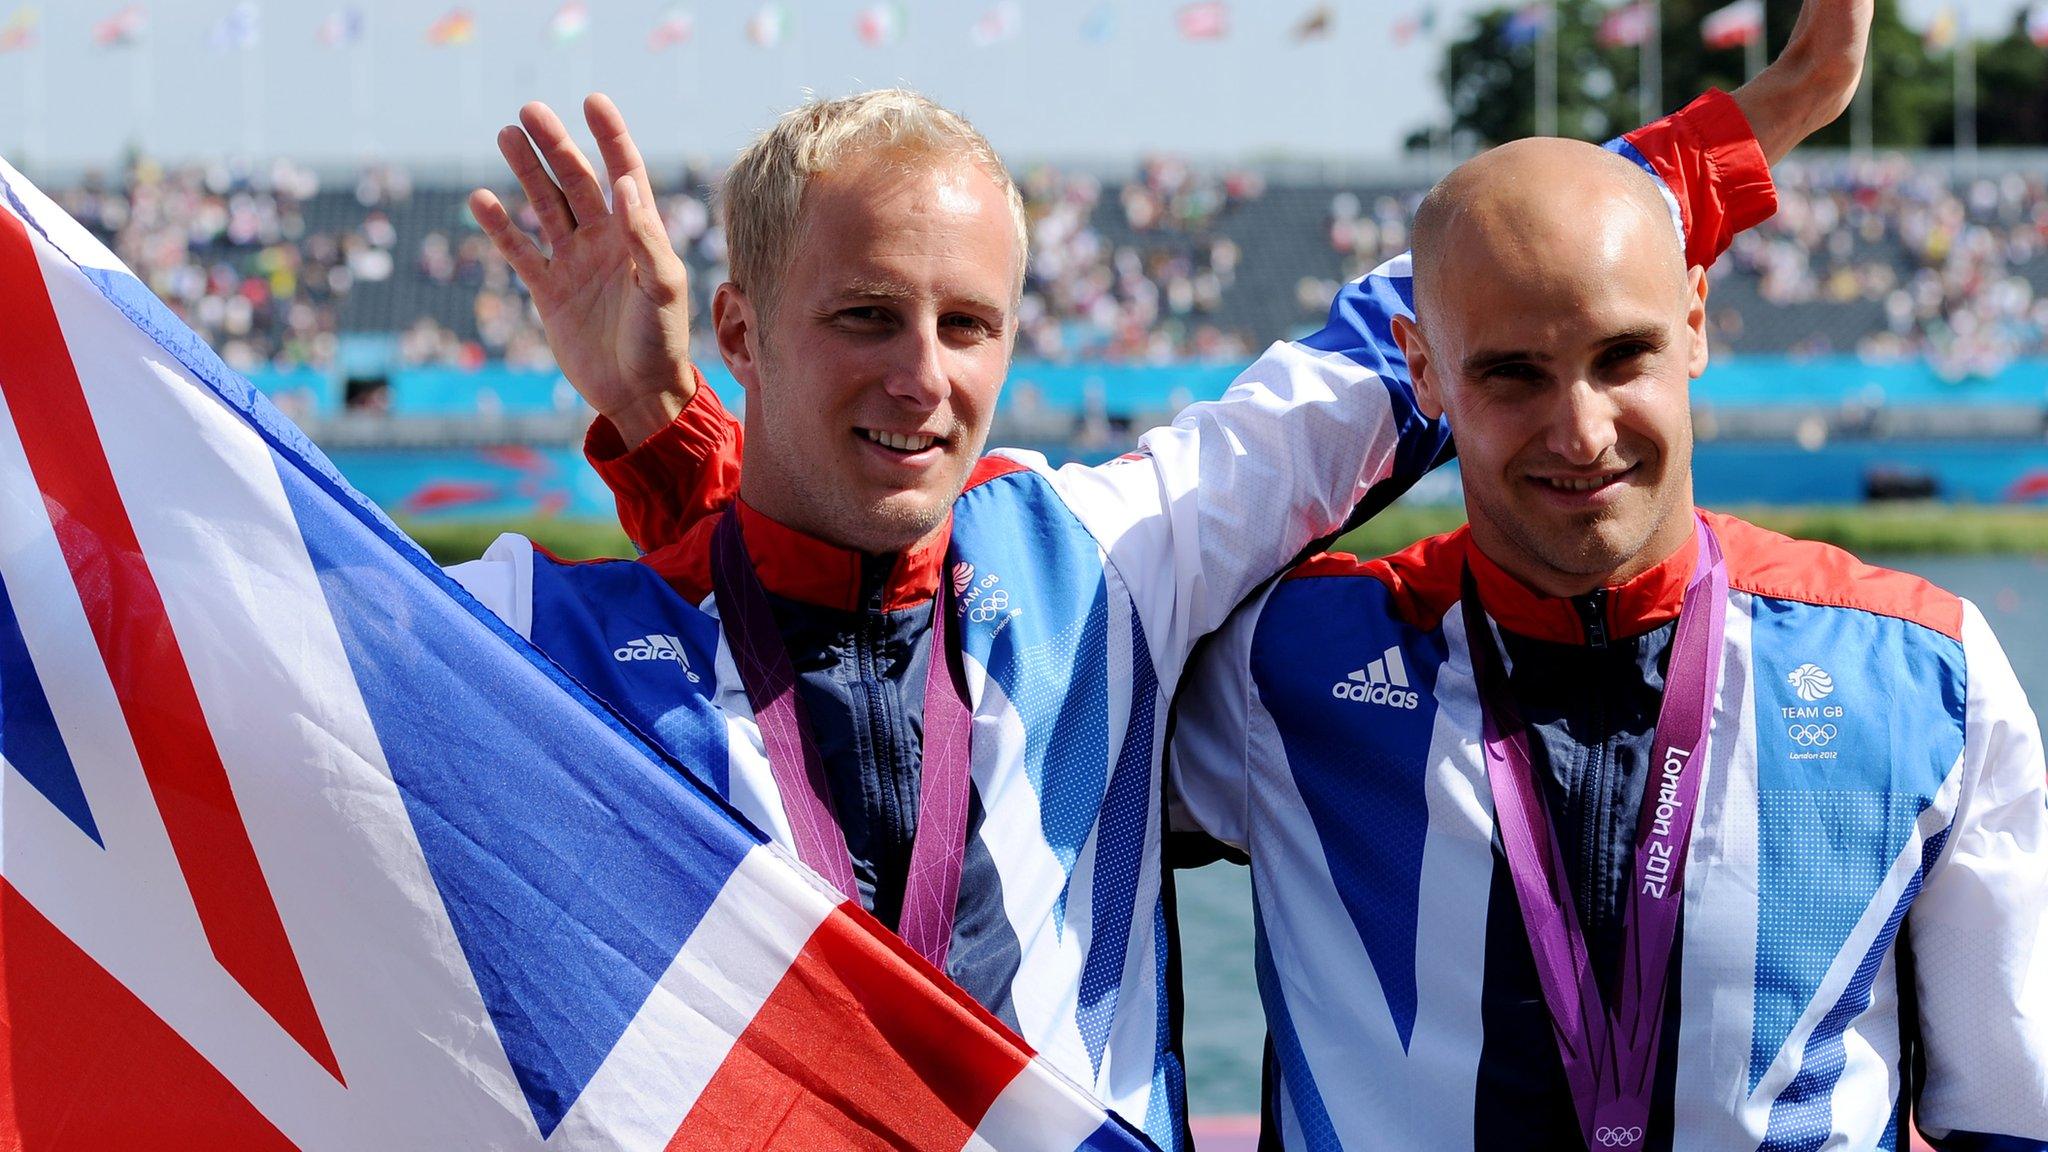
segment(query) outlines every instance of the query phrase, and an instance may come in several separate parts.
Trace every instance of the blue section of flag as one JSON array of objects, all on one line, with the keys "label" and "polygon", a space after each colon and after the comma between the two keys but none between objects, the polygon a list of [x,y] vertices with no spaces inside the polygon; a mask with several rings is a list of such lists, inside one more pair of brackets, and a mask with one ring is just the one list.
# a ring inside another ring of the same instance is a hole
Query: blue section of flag
[{"label": "blue section of flag", "polygon": [[[1758,1152],[1820,1152],[1834,1134],[1834,1088],[1846,1066],[1845,1030],[1852,1021],[1870,1006],[1872,985],[1903,920],[1947,840],[1950,831],[1946,827],[1925,841],[1919,867],[1836,1003],[1820,1021],[1807,1042],[1798,1073],[1773,1103],[1765,1138]],[[1886,1129],[1895,1140],[1896,1128]]]},{"label": "blue section of flag", "polygon": [[1127,1124],[1109,1114],[1101,1126],[1076,1148],[1076,1152],[1148,1152],[1155,1147],[1152,1143],[1132,1131]]},{"label": "blue section of flag", "polygon": [[[1041,476],[1020,470],[972,487],[956,504],[951,559],[973,565],[975,585],[963,595],[962,651],[986,668],[1019,715],[1025,737],[1024,766],[1040,797],[1042,829],[1047,843],[1061,863],[1068,881],[1102,804],[1108,772],[1108,590],[1096,542]],[[975,608],[1001,589],[1005,606],[985,619],[975,619]],[[1030,525],[1055,539],[1019,537],[1018,525]],[[1064,887],[1055,915],[1063,926],[1066,895]]]},{"label": "blue section of flag", "polygon": [[86,800],[77,772],[57,726],[43,687],[28,653],[11,598],[0,580],[0,755],[36,790],[102,848],[104,843]]},{"label": "blue section of flag", "polygon": [[1116,1008],[1130,943],[1139,879],[1148,842],[1147,827],[1153,808],[1154,718],[1158,685],[1141,621],[1133,611],[1130,632],[1132,670],[1131,715],[1103,801],[1092,875],[1090,943],[1081,978],[1076,1020],[1098,1076]]},{"label": "blue section of flag", "polygon": [[1367,577],[1284,580],[1272,593],[1253,640],[1251,667],[1257,689],[1282,739],[1290,773],[1316,828],[1332,880],[1369,959],[1405,1051],[1410,1043],[1418,1008],[1417,954],[1420,885],[1429,818],[1425,784],[1436,710],[1435,683],[1449,649],[1440,631],[1422,635],[1388,623],[1397,620],[1384,585]]},{"label": "blue section of flag", "polygon": [[[470,965],[540,1131],[551,1132],[610,1050],[742,854],[760,840],[735,812],[662,770],[662,756],[464,591],[337,473],[311,442],[133,278],[117,271],[80,268],[111,303],[265,437],[341,631],[363,696]],[[586,763],[629,764],[634,770],[593,781],[562,767]],[[474,623],[500,636],[504,648],[478,646]]]},{"label": "blue section of flag", "polygon": [[1964,744],[1965,672],[1961,645],[1947,636],[1897,618],[1757,596],[1753,602],[1752,655],[1758,784],[1758,936],[1749,1084],[1753,1090],[1784,1044],[1907,844],[1915,823],[1958,762]]},{"label": "blue section of flag", "polygon": [[1511,15],[1502,31],[1502,42],[1509,47],[1519,47],[1535,42],[1544,32],[1550,24],[1550,12],[1547,3],[1532,3],[1521,8]]},{"label": "blue section of flag", "polygon": [[432,580],[402,568],[367,526],[343,515],[287,463],[278,469],[389,767],[501,1042],[543,1136],[553,1131],[637,1012],[731,872],[757,841],[707,805],[691,803],[679,780],[661,774],[654,763],[594,780],[562,766],[629,762],[620,730],[590,715],[565,689],[573,683],[531,653],[479,644],[473,611]]}]

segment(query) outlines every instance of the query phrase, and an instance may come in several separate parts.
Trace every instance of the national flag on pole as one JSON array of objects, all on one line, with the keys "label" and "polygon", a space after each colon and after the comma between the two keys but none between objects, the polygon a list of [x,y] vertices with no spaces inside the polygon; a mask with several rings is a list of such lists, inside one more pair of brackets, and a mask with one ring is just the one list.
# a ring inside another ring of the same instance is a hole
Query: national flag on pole
[{"label": "national flag on pole", "polygon": [[35,43],[39,14],[35,7],[25,6],[15,10],[0,27],[0,54],[26,49]]},{"label": "national flag on pole", "polygon": [[1389,36],[1395,47],[1404,46],[1420,37],[1431,33],[1435,28],[1436,14],[1433,4],[1424,6],[1396,20],[1389,30]]},{"label": "national flag on pole", "polygon": [[1109,3],[1102,3],[1097,5],[1084,17],[1079,29],[1082,39],[1092,42],[1105,42],[1113,36],[1115,28],[1115,6]]},{"label": "national flag on pole", "polygon": [[1704,45],[1710,50],[1728,49],[1747,45],[1763,37],[1765,14],[1762,0],[1737,0],[1735,2],[1708,14],[1702,21],[1701,30]]},{"label": "national flag on pole", "polygon": [[548,37],[555,43],[570,43],[583,37],[589,30],[591,17],[588,4],[581,0],[569,0],[552,14],[548,22],[547,31]]},{"label": "national flag on pole", "polygon": [[261,12],[254,0],[240,0],[222,17],[209,34],[209,45],[216,51],[250,50],[258,46],[261,38]]},{"label": "national flag on pole", "polygon": [[350,7],[331,12],[316,29],[316,39],[322,45],[328,47],[342,47],[354,44],[361,39],[364,27],[364,16],[360,8]]},{"label": "national flag on pole", "polygon": [[970,42],[977,48],[986,48],[1014,38],[1021,32],[1022,18],[1021,6],[1014,0],[999,0],[979,15],[969,29]]},{"label": "national flag on pole", "polygon": [[451,9],[435,20],[427,29],[426,40],[430,45],[440,47],[461,46],[470,43],[474,38],[476,31],[476,18],[468,8],[457,7]]},{"label": "national flag on pole", "polygon": [[1176,11],[1176,26],[1180,36],[1187,40],[1217,40],[1227,36],[1229,28],[1229,8],[1223,0],[1197,0],[1197,2],[1184,4]]},{"label": "national flag on pole", "polygon": [[1604,14],[1597,33],[1598,44],[1607,48],[1637,47],[1643,44],[1651,34],[1655,24],[1654,0],[1636,0]]},{"label": "national flag on pole", "polygon": [[748,40],[758,47],[771,49],[777,47],[783,39],[786,28],[786,14],[781,4],[771,3],[759,7],[748,20],[745,29]]},{"label": "national flag on pole", "polygon": [[1503,27],[1502,40],[1506,47],[1518,47],[1533,43],[1540,38],[1550,25],[1551,11],[1548,3],[1538,2],[1528,4],[1514,12]]},{"label": "national flag on pole", "polygon": [[687,10],[676,8],[664,13],[649,32],[648,45],[650,51],[662,51],[688,42],[694,33],[694,17]]},{"label": "national flag on pole", "polygon": [[1934,16],[1923,33],[1924,48],[1931,52],[1947,51],[1955,44],[1958,30],[1958,19],[1954,4],[1945,4]]},{"label": "national flag on pole", "polygon": [[139,5],[129,5],[94,25],[92,36],[94,44],[102,48],[125,47],[138,43],[147,32],[148,20],[146,11]]},{"label": "national flag on pole", "polygon": [[2048,3],[2035,5],[2027,11],[2026,28],[2030,39],[2036,46],[2048,48]]},{"label": "national flag on pole", "polygon": [[0,580],[6,850],[0,858],[0,1146],[33,1148],[428,1149],[896,1148],[1141,1151],[1149,1147],[867,915],[759,834],[474,601],[339,476],[317,448],[183,326],[107,249],[0,160]]},{"label": "national flag on pole", "polygon": [[871,47],[883,47],[893,44],[900,38],[904,22],[903,10],[898,4],[886,2],[868,5],[856,15],[855,26],[856,36],[865,45]]},{"label": "national flag on pole", "polygon": [[1290,30],[1289,39],[1298,44],[1327,38],[1334,33],[1335,11],[1329,4],[1319,4],[1302,14]]}]

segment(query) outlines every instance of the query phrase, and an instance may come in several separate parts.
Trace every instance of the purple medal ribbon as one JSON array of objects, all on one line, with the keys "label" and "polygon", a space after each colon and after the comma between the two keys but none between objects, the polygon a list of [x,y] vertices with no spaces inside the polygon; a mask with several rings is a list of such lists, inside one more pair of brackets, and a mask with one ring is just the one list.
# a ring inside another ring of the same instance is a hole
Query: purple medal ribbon
[{"label": "purple medal ribbon", "polygon": [[[746,554],[736,508],[728,509],[714,533],[712,576],[723,626],[760,731],[774,780],[788,816],[798,856],[848,899],[859,902],[851,858],[843,832],[831,808],[824,765],[796,687],[796,675],[755,568]],[[948,588],[943,578],[934,600],[924,702],[919,810],[897,934],[943,973],[949,949],[964,857],[968,811],[971,719],[947,633]]]},{"label": "purple medal ribbon", "polygon": [[1697,528],[1698,559],[1684,595],[1671,652],[1636,839],[1631,883],[1623,902],[1623,950],[1614,1012],[1604,1005],[1566,877],[1563,856],[1537,784],[1526,732],[1468,570],[1463,613],[1484,715],[1484,752],[1498,826],[1529,942],[1587,1147],[1596,1151],[1640,1149],[1646,1134],[1660,1046],[1666,988],[1682,899],[1685,860],[1696,811],[1701,772],[1693,767],[1705,749],[1720,669],[1728,581],[1724,558],[1712,529],[1701,519]]}]

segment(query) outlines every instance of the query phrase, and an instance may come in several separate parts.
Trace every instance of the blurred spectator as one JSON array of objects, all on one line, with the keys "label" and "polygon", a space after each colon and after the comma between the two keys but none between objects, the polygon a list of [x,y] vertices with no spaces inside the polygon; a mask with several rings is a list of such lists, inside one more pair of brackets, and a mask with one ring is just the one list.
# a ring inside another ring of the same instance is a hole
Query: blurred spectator
[{"label": "blurred spectator", "polygon": [[[137,156],[115,175],[90,173],[55,196],[236,368],[337,368],[345,335],[367,334],[403,365],[552,367],[546,340],[522,287],[467,216],[460,186],[420,187],[402,167],[367,165],[330,189],[311,170],[284,160],[249,169],[214,163],[167,167]],[[1146,362],[1247,359],[1253,347],[1319,321],[1339,287],[1405,249],[1419,188],[1292,187],[1273,195],[1257,171],[1206,169],[1175,157],[1150,156],[1123,179],[1047,166],[1021,177],[1033,243],[1019,319],[1018,354],[1023,359]],[[1954,379],[1995,372],[2018,357],[2048,355],[2048,184],[2025,169],[1965,177],[1898,157],[1782,166],[1778,215],[1740,238],[1714,272],[1711,328],[1724,346],[1801,354],[1850,353],[1877,360],[1925,359]],[[706,174],[684,169],[656,190],[671,237],[690,269],[692,308],[700,318],[728,268]],[[698,356],[715,358],[706,323],[698,322]],[[523,225],[534,219],[514,193]]]}]

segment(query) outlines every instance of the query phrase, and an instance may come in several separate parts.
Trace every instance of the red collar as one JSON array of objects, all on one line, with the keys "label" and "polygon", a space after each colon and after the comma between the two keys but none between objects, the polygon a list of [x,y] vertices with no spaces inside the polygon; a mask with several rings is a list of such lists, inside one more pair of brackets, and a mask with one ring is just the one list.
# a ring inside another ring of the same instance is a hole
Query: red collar
[{"label": "red collar", "polygon": [[[877,563],[858,550],[843,548],[782,524],[739,499],[737,503],[743,539],[765,589],[779,597],[847,611],[860,609],[862,562]],[[950,536],[950,516],[943,526],[923,541],[894,556],[883,590],[882,611],[894,611],[930,601],[939,586]],[[690,600],[701,600],[711,592],[710,543],[720,515],[709,515],[693,524],[679,542],[643,558]]]},{"label": "red collar", "polygon": [[[1466,540],[1463,550],[1473,572],[1484,609],[1502,628],[1531,638],[1562,643],[1584,643],[1588,639],[1577,598],[1553,597],[1533,590],[1498,566],[1470,541],[1468,528],[1459,530]],[[1644,634],[1676,618],[1698,555],[1691,536],[1661,563],[1621,584],[1605,587],[1604,621],[1609,639],[1620,639]]]}]

